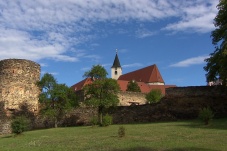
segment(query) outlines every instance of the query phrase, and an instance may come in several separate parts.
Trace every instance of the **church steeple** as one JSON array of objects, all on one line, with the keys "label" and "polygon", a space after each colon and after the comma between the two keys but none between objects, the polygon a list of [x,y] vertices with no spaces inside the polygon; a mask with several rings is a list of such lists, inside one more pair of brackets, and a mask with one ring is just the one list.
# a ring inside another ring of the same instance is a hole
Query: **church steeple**
[{"label": "church steeple", "polygon": [[118,80],[116,79],[118,79],[121,74],[122,76],[122,70],[118,56],[117,52],[117,48],[116,51],[116,53],[115,58],[113,64],[111,68],[111,78]]},{"label": "church steeple", "polygon": [[116,48],[116,53],[115,57],[112,68],[115,67],[115,68],[120,67],[121,67],[120,63],[117,52],[117,50]]}]

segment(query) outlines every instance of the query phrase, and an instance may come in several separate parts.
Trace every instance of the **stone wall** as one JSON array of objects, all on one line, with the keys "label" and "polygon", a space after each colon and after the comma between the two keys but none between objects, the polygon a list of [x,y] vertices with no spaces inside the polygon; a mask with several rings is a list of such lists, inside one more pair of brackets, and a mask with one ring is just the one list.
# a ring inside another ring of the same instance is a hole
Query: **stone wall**
[{"label": "stone wall", "polygon": [[127,92],[119,92],[118,96],[119,98],[119,102],[120,100],[119,106],[126,106],[135,105],[133,104],[138,105],[142,105],[147,103],[147,100],[145,98],[145,94],[137,92],[129,92],[125,91]]},{"label": "stone wall", "polygon": [[195,118],[197,117],[200,110],[205,107],[209,107],[214,112],[215,116],[219,118],[223,117],[227,117],[227,89],[222,86],[195,86],[191,87],[182,87],[170,88],[166,89],[166,95],[162,100],[162,102],[164,102],[168,105],[168,109],[175,117],[180,118],[186,119],[189,118]]},{"label": "stone wall", "polygon": [[[129,106],[128,102],[132,101],[139,102],[138,100],[143,100],[145,94],[138,93],[128,92],[119,93],[120,102],[121,102],[123,106],[118,106],[109,109],[105,112],[113,116],[113,120],[114,124],[140,123],[144,123],[156,121],[166,121],[164,120],[171,121],[181,119],[192,119],[197,118],[200,110],[205,107],[210,107],[214,113],[216,118],[227,117],[227,95],[226,90],[221,87],[214,87],[200,86],[198,87],[186,87],[168,88],[166,91],[166,96],[162,98],[160,102],[153,104],[145,104],[133,106]],[[84,108],[82,112],[76,108],[74,114],[75,120],[74,120],[72,115],[71,117],[71,121],[76,121],[80,121],[81,124],[88,125],[90,120],[93,115],[91,113],[95,113],[94,115],[97,115],[97,111],[91,112],[89,108]],[[82,114],[84,113],[89,113],[91,114]]]},{"label": "stone wall", "polygon": [[226,90],[221,86],[191,86],[189,87],[179,87],[167,88],[166,91],[166,97],[185,97],[192,96],[190,97],[201,96],[225,96],[226,94]]},{"label": "stone wall", "polygon": [[[6,114],[6,117],[10,117],[12,113],[17,110],[21,110],[20,109],[22,105],[26,105],[31,112],[35,112],[38,111],[38,97],[40,93],[40,91],[36,84],[40,79],[40,65],[32,61],[21,59],[8,59],[4,60],[0,60],[0,96],[1,110],[0,112]],[[9,121],[11,120],[4,120],[3,117],[0,117],[0,133],[3,131],[8,131],[5,129],[9,128],[10,123]]]}]

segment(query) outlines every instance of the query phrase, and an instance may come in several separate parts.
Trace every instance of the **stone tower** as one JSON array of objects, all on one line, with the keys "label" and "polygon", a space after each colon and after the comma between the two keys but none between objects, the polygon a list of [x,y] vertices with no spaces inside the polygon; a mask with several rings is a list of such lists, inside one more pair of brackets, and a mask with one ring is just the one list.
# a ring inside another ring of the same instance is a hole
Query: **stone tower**
[{"label": "stone tower", "polygon": [[38,111],[38,100],[40,92],[39,88],[36,84],[40,79],[40,65],[34,62],[28,60],[20,59],[8,59],[4,60],[1,60],[0,63],[0,134],[12,133],[11,132],[11,117],[15,110],[16,111],[20,111],[21,107],[26,107],[29,111],[34,113]]},{"label": "stone tower", "polygon": [[120,76],[122,75],[122,70],[118,56],[117,51],[116,52],[115,58],[113,64],[111,68],[111,77],[112,79],[116,79],[116,81],[119,77]]}]

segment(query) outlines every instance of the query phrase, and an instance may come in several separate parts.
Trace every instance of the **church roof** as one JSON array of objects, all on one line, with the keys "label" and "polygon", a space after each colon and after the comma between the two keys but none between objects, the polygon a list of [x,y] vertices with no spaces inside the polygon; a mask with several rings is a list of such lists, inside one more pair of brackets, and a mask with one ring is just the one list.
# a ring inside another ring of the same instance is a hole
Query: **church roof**
[{"label": "church roof", "polygon": [[[160,89],[163,95],[164,93],[165,95],[165,89],[171,87],[177,87],[174,85],[149,85],[143,82],[137,82],[138,86],[140,87],[141,93],[147,93],[151,91],[152,90],[156,89]],[[127,90],[127,86],[129,82],[130,81],[118,80],[117,81],[118,85],[119,84],[121,91],[125,92]]]},{"label": "church roof", "polygon": [[164,83],[164,81],[156,65],[156,64],[140,69],[136,70],[120,76],[118,79],[119,80],[131,81],[134,80],[138,82],[152,83],[157,82]]},{"label": "church roof", "polygon": [[92,79],[91,78],[87,78],[77,83],[70,87],[75,91],[83,90],[81,89],[88,84],[91,84],[92,83]]},{"label": "church roof", "polygon": [[115,57],[112,68],[114,68],[121,67],[119,59],[117,53],[116,53]]}]

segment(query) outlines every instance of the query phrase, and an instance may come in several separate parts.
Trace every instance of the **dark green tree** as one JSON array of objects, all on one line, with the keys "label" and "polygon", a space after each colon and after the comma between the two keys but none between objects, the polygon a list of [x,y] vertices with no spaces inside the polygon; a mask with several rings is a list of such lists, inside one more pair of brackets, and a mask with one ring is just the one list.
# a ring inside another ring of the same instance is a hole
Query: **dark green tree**
[{"label": "dark green tree", "polygon": [[100,65],[93,65],[92,69],[84,73],[83,77],[89,78],[87,77],[89,77],[93,79],[93,80],[96,79],[106,78],[107,74],[108,74],[104,67]]},{"label": "dark green tree", "polygon": [[227,75],[227,18],[227,0],[220,0],[218,6],[217,4],[218,13],[214,20],[214,24],[216,28],[212,33],[211,35],[212,37],[212,43],[213,43],[215,47],[215,51],[209,55],[211,57],[204,60],[208,63],[207,64],[204,68],[204,69],[207,73],[206,76],[207,82],[211,81],[215,81],[220,78],[222,81],[223,79],[223,85],[226,85]]},{"label": "dark green tree", "polygon": [[141,92],[141,90],[139,86],[136,81],[130,81],[127,86],[127,87],[126,91],[139,92]]},{"label": "dark green tree", "polygon": [[[116,80],[112,79],[107,79],[106,77],[107,73],[105,69],[101,66],[97,65],[99,66],[93,66],[91,70],[90,71],[85,73],[85,75],[91,77],[95,77],[95,79],[92,84],[87,85],[83,88],[85,95],[85,103],[90,106],[97,107],[98,107],[99,118],[99,122],[100,126],[103,126],[103,119],[104,109],[109,107],[112,106],[116,106],[119,102],[119,100],[117,94],[120,88]],[[98,71],[97,72],[97,73],[94,72]],[[100,70],[95,70],[98,69]]]},{"label": "dark green tree", "polygon": [[42,91],[39,97],[39,101],[41,105],[41,113],[42,113],[50,118],[54,120],[55,127],[58,127],[59,120],[64,116],[67,111],[73,107],[77,106],[78,104],[76,97],[76,96],[73,91],[69,87],[64,84],[58,84],[55,78],[50,74],[46,73],[41,79],[38,83],[38,85]]},{"label": "dark green tree", "polygon": [[147,93],[145,97],[146,97],[146,100],[150,103],[154,103],[159,102],[162,97],[163,97],[162,93],[160,89],[154,89],[152,90],[148,93]]}]

